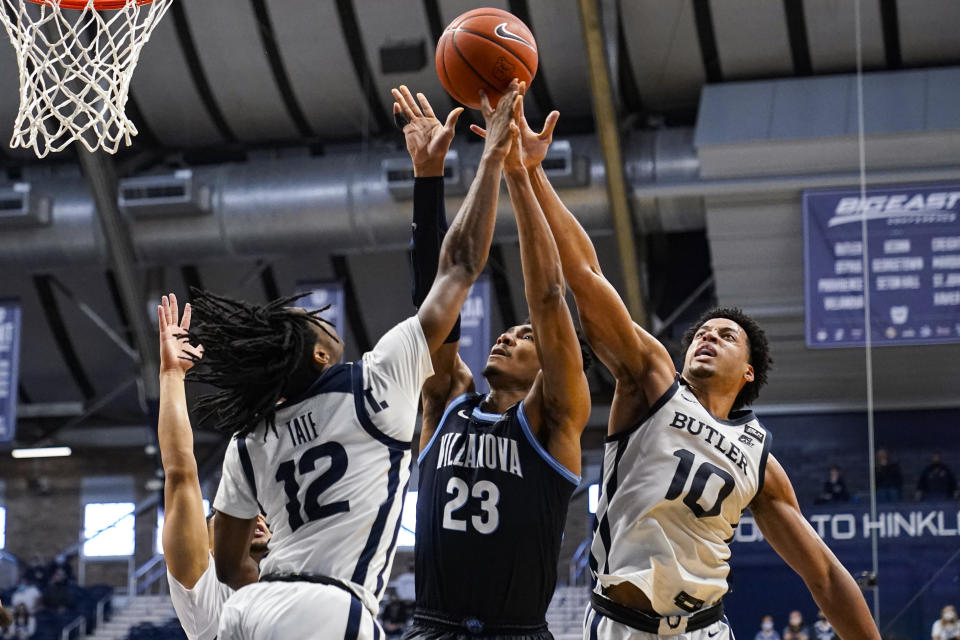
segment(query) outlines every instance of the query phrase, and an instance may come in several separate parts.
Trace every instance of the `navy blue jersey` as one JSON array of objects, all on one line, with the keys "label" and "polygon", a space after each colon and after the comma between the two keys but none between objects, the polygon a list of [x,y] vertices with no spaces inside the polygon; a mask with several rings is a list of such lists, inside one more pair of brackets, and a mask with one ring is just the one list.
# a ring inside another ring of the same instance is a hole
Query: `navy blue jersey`
[{"label": "navy blue jersey", "polygon": [[502,414],[486,414],[478,408],[484,396],[466,393],[449,404],[431,440],[419,457],[419,491],[417,507],[416,568],[417,610],[457,621],[476,619],[487,625],[541,625],[556,584],[557,564],[569,500],[580,479],[551,457],[530,429],[521,401]]}]

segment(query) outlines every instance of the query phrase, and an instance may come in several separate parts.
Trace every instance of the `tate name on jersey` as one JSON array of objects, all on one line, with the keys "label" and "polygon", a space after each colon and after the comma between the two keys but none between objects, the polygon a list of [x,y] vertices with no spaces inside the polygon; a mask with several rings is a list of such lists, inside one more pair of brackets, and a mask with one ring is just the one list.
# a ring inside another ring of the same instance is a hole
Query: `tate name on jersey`
[{"label": "tate name on jersey", "polygon": [[312,410],[297,416],[284,424],[291,439],[291,444],[295,447],[300,444],[307,443],[319,437],[317,426],[312,414]]},{"label": "tate name on jersey", "polygon": [[488,434],[476,434],[450,433],[441,435],[437,469],[449,466],[456,466],[468,468],[482,468],[501,471],[523,478],[518,447],[516,439]]},{"label": "tate name on jersey", "polygon": [[742,474],[748,475],[747,461],[746,457],[741,449],[712,426],[696,419],[679,411],[674,411],[674,417],[668,425],[681,430],[685,429],[690,435],[702,437],[717,450],[721,452],[738,467]]}]

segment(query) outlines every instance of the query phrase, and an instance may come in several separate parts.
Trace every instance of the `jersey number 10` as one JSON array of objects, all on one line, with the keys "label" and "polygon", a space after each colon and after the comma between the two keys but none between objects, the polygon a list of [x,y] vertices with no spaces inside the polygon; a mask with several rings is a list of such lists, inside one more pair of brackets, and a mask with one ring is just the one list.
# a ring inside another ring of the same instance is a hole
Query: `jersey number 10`
[{"label": "jersey number 10", "polygon": [[[735,479],[726,471],[707,461],[701,463],[694,475],[690,490],[682,500],[688,506],[697,518],[716,516],[720,514],[723,500],[730,495],[735,486]],[[679,449],[672,454],[680,460],[670,486],[665,497],[668,500],[676,499],[682,494],[692,470],[695,460],[695,454],[685,449]],[[724,482],[718,493],[716,500],[712,507],[705,509],[698,502],[704,492],[707,481],[714,474]]]}]

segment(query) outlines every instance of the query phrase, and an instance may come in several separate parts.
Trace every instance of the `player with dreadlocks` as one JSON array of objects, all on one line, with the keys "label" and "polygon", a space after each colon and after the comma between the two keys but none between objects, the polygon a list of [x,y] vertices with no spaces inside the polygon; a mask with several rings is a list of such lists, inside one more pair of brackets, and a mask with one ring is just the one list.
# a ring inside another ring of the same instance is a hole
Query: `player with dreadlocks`
[{"label": "player with dreadlocks", "polygon": [[[295,640],[320,637],[377,638],[384,636],[376,620],[378,603],[388,581],[409,474],[411,447],[421,385],[434,372],[433,360],[454,325],[469,290],[484,267],[492,240],[503,161],[512,143],[509,124],[520,87],[515,81],[496,110],[485,115],[492,134],[486,143],[476,177],[443,243],[437,278],[417,314],[392,328],[358,362],[339,364],[344,346],[335,329],[313,312],[290,308],[290,298],[259,306],[200,292],[192,299],[195,322],[189,342],[204,349],[195,378],[218,388],[197,403],[200,423],[234,435],[227,450],[215,503],[214,554],[217,576],[237,591],[224,605],[217,637],[233,640]],[[248,554],[248,542],[261,508],[273,532],[270,551],[258,568]]]},{"label": "player with dreadlocks", "polygon": [[804,518],[784,469],[769,452],[772,436],[746,407],[757,398],[772,363],[766,338],[760,326],[740,309],[718,308],[707,311],[686,334],[683,369],[679,374],[665,346],[632,320],[626,306],[602,273],[591,239],[554,191],[541,164],[550,141],[521,121],[522,145],[534,191],[558,246],[565,279],[573,293],[589,343],[616,379],[606,438],[601,493],[589,566],[597,580],[585,620],[584,639],[628,640],[656,635],[677,636],[686,640],[726,640],[734,638],[723,612],[722,599],[727,590],[729,546],[743,510],[750,508],[761,532],[773,547],[804,579],[821,609],[844,640],[880,638],[857,584]]}]

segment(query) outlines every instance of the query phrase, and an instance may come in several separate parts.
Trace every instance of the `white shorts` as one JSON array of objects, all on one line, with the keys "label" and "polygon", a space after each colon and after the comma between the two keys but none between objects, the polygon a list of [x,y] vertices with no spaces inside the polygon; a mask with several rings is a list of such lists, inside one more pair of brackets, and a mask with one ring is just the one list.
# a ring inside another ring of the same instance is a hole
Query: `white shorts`
[{"label": "white shorts", "polygon": [[374,617],[362,604],[358,597],[339,587],[307,582],[261,582],[244,587],[232,595],[223,606],[217,638],[221,640],[311,640],[316,639],[379,640],[385,636]]},{"label": "white shorts", "polygon": [[595,611],[592,606],[588,603],[584,623],[583,640],[655,640],[659,638],[668,638],[672,640],[735,640],[733,632],[726,617],[706,627],[693,631],[670,635],[660,635],[638,630],[627,625],[609,618]]}]

